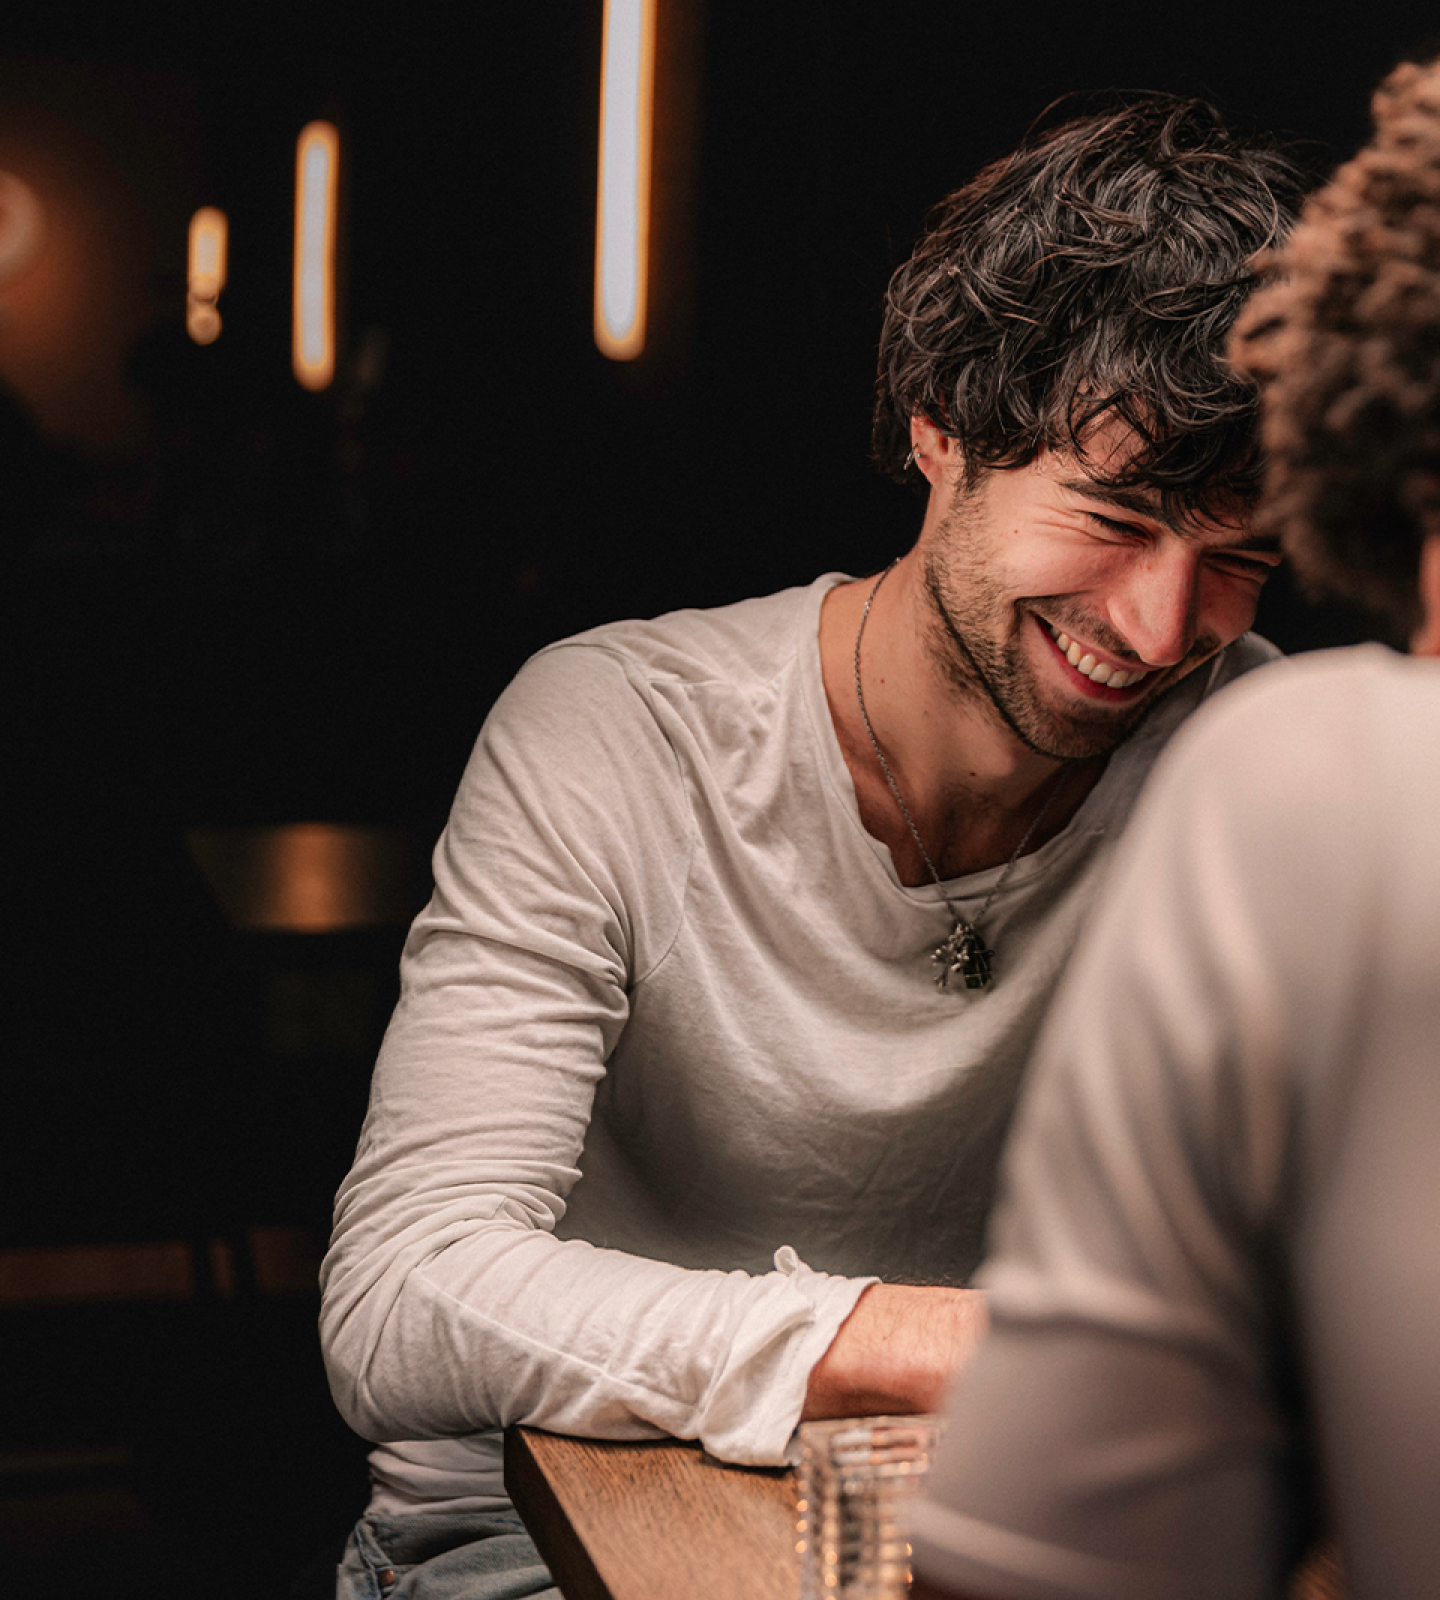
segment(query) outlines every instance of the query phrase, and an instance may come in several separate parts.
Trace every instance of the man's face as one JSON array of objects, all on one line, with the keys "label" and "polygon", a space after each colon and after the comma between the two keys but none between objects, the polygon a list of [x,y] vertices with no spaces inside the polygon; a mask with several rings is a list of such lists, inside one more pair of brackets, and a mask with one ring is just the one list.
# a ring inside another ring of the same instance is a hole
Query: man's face
[{"label": "man's face", "polygon": [[1111,472],[1129,440],[1113,431],[1099,436],[1087,456],[1047,451],[1025,468],[988,472],[973,492],[955,488],[948,508],[922,536],[923,575],[932,613],[931,645],[944,670],[963,693],[987,699],[1026,746],[1054,758],[1083,759],[1109,751],[1129,734],[1161,694],[1251,627],[1261,586],[1280,557],[1270,541],[1251,540],[1242,515],[1229,522],[1198,518],[1176,526],[1161,518],[1159,496],[1149,489],[1105,489],[1091,474]]}]

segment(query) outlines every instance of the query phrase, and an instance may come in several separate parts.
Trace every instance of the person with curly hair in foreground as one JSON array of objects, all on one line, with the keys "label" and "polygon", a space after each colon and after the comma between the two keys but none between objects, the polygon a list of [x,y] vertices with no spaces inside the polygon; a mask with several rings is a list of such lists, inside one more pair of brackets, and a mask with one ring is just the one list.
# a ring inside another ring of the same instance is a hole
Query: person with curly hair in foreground
[{"label": "person with curly hair in foreground", "polygon": [[1259,479],[1255,387],[1225,362],[1224,339],[1254,282],[1253,255],[1283,237],[1299,192],[1295,167],[1267,141],[1237,137],[1202,103],[1144,95],[1036,136],[946,200],[890,291],[882,341],[876,448],[883,465],[926,497],[918,543],[893,566],[860,582],[832,572],[806,587],[716,610],[608,625],[540,652],[491,711],[435,857],[436,893],[414,926],[355,1164],[339,1194],[321,1321],[333,1392],[348,1421],[372,1440],[373,1498],[341,1566],[343,1596],[516,1596],[552,1582],[504,1495],[500,1430],[517,1421],[595,1438],[695,1438],[726,1461],[782,1464],[801,1418],[929,1408],[984,1324],[984,1298],[968,1287],[1019,1072],[1142,779],[1168,736],[1206,696],[1274,653],[1246,634],[1276,549],[1249,525]]},{"label": "person with curly hair in foreground", "polygon": [[1397,67],[1374,97],[1375,138],[1316,195],[1235,332],[1232,353],[1264,386],[1265,493],[1254,526],[1276,533],[1313,589],[1365,598],[1411,646],[1410,660],[1374,645],[1313,655],[1258,674],[1197,715],[1161,759],[1043,1035],[1017,1120],[986,1270],[992,1331],[950,1400],[948,1430],[914,1527],[915,1595],[1034,1600],[1282,1596],[1315,1530],[1333,1532],[1350,1600],[1417,1600],[1440,1593],[1440,618],[1440,63]]}]

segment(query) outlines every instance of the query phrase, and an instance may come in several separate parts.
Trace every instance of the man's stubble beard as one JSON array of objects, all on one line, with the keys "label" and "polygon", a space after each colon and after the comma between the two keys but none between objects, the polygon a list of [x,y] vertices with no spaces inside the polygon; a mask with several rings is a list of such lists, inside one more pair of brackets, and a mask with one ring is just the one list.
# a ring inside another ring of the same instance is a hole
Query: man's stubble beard
[{"label": "man's stubble beard", "polygon": [[[1050,759],[1081,762],[1107,754],[1132,734],[1161,695],[1153,692],[1129,707],[1088,713],[1081,707],[1062,710],[1044,701],[1024,645],[1024,631],[1034,613],[1027,609],[1027,601],[1007,601],[984,570],[983,552],[975,550],[975,527],[964,515],[973,496],[961,494],[944,521],[936,545],[923,554],[922,581],[929,608],[928,643],[931,655],[952,686],[965,698],[987,704],[1027,748]],[[1045,602],[1064,627],[1065,597],[1034,597],[1028,603]],[[1086,629],[1077,620],[1076,631],[1086,637]],[[1005,619],[1003,639],[996,620]],[[942,561],[941,549],[953,557]],[[1090,622],[1089,636],[1098,631]]]}]

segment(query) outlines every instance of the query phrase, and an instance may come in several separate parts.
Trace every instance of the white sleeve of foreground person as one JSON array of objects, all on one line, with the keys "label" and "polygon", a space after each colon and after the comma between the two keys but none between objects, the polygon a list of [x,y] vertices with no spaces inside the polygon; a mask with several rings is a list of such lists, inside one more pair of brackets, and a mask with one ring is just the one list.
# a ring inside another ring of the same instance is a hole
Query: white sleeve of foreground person
[{"label": "white sleeve of foreground person", "polygon": [[804,1401],[808,1376],[869,1281],[815,1273],[784,1249],[771,1273],[687,1269],[555,1233],[575,1181],[596,1087],[628,1013],[628,992],[663,958],[679,924],[695,828],[673,749],[619,656],[592,646],[548,651],[522,673],[487,721],[435,859],[436,893],[406,942],[402,996],[379,1059],[357,1159],[337,1198],[336,1231],[323,1276],[322,1336],[336,1404],[355,1429],[373,1440],[433,1439],[491,1430],[518,1420],[584,1436],[696,1438],[725,1460],[779,1463]]},{"label": "white sleeve of foreground person", "polygon": [[1290,663],[1235,689],[1178,737],[1148,789],[1045,1032],[1017,1117],[986,1282],[994,1333],[951,1398],[950,1425],[915,1532],[915,1568],[930,1589],[986,1600],[1277,1598],[1318,1514],[1332,1517],[1354,1600],[1412,1600],[1435,1593],[1440,1556],[1440,1374],[1433,1333],[1440,1316],[1440,1074],[1436,1068],[1440,1015],[1440,668],[1368,649]]}]

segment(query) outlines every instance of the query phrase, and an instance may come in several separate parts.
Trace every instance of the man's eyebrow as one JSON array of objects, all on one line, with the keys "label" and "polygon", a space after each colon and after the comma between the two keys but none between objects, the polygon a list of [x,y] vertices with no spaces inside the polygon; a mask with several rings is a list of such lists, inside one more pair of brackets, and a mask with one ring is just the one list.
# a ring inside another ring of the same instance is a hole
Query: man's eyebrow
[{"label": "man's eyebrow", "polygon": [[1107,486],[1085,477],[1060,480],[1060,487],[1075,494],[1173,526],[1171,520],[1163,515],[1155,497],[1141,489],[1133,489],[1120,486]]},{"label": "man's eyebrow", "polygon": [[[1160,523],[1176,532],[1183,534],[1185,530],[1183,523],[1178,523],[1162,511],[1155,497],[1140,489],[1102,485],[1088,478],[1060,479],[1061,487],[1076,494]],[[1224,549],[1279,553],[1281,548],[1278,536],[1274,534],[1246,533],[1225,545]]]},{"label": "man's eyebrow", "polygon": [[1250,551],[1281,554],[1281,543],[1277,534],[1248,534],[1243,537],[1226,543],[1223,548],[1227,550]]}]

